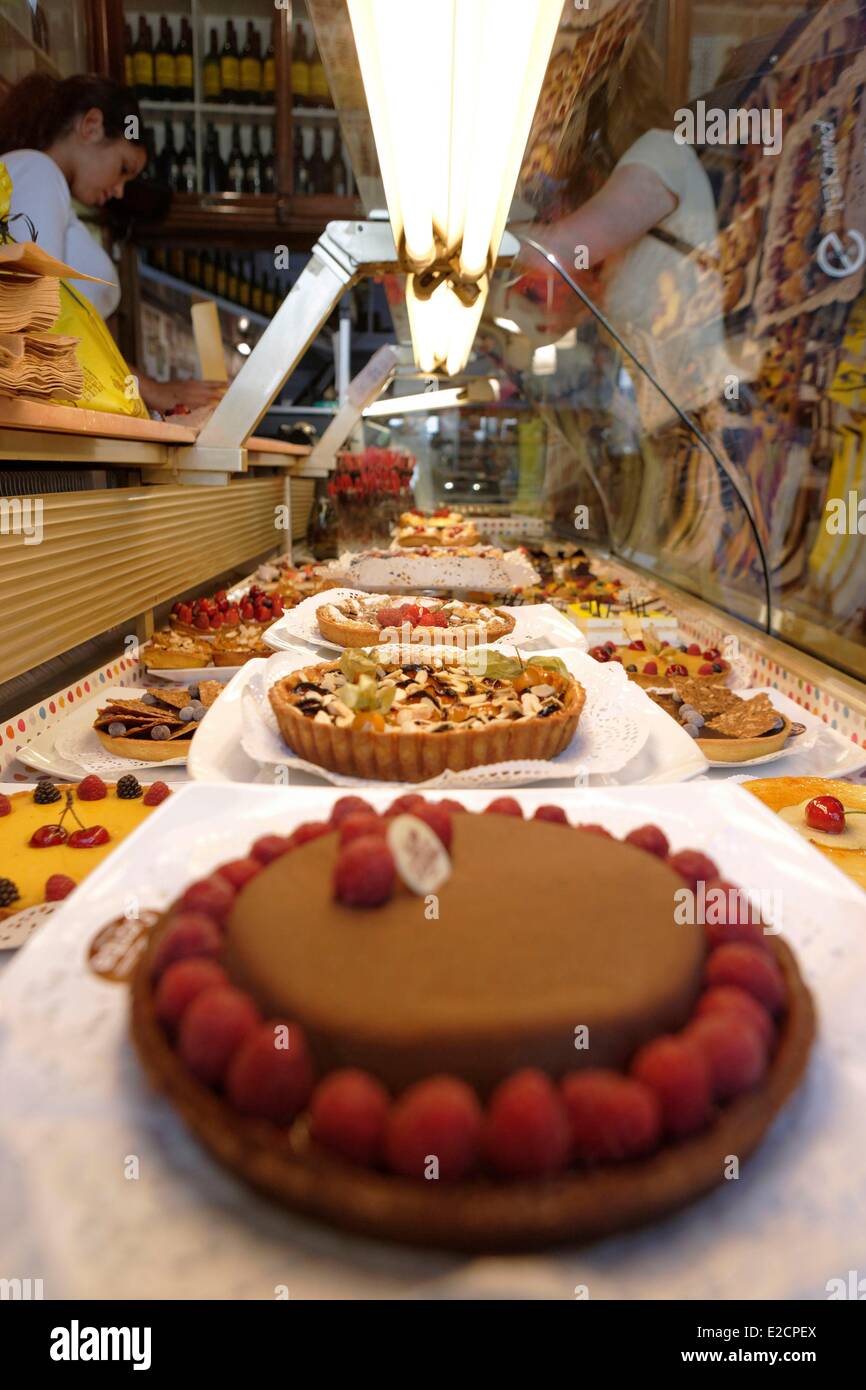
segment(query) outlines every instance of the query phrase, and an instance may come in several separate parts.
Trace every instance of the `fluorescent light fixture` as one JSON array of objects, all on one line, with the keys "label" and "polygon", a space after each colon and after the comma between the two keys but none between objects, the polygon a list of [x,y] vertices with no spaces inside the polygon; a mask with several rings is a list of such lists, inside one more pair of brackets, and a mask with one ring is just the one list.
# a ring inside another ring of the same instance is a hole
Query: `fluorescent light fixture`
[{"label": "fluorescent light fixture", "polygon": [[467,363],[478,327],[487,294],[488,282],[485,276],[481,282],[481,290],[474,305],[467,307],[460,300],[448,281],[443,281],[428,298],[417,296],[415,284],[416,277],[411,275],[407,277],[406,298],[411,334],[417,362],[422,371],[431,372],[438,367],[450,375],[458,374]]},{"label": "fluorescent light fixture", "polygon": [[456,387],[443,390],[412,395],[389,397],[375,401],[363,411],[363,417],[389,416],[421,411],[433,411],[462,405],[466,403],[467,397],[465,387]]},{"label": "fluorescent light fixture", "polygon": [[[439,365],[452,375],[468,360],[505,226],[524,150],[563,6],[560,0],[387,0],[347,0],[394,236],[403,267],[410,275],[407,296],[416,360],[423,371]],[[429,270],[434,280],[416,285],[412,279]]]}]

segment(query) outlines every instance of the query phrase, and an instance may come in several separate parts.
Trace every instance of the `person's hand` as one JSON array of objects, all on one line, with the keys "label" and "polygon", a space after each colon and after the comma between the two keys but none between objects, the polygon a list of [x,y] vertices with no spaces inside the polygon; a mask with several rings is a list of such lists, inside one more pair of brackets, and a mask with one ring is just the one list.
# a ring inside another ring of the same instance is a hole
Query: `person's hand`
[{"label": "person's hand", "polygon": [[216,405],[227,389],[226,383],[213,381],[203,381],[192,379],[180,379],[161,382],[148,378],[140,378],[140,393],[148,408],[157,411],[165,416],[179,405],[184,406],[191,411],[203,407]]},{"label": "person's hand", "polygon": [[[582,302],[550,263],[536,250],[524,244],[509,270],[504,297],[503,315],[514,320],[527,338],[536,343],[555,342],[576,325],[586,312]],[[563,269],[582,285],[593,299],[597,300],[600,290],[598,272],[575,270],[570,259],[563,259]],[[531,235],[545,246],[549,239],[550,228],[532,228]],[[551,246],[552,253],[561,259],[559,247]]]}]

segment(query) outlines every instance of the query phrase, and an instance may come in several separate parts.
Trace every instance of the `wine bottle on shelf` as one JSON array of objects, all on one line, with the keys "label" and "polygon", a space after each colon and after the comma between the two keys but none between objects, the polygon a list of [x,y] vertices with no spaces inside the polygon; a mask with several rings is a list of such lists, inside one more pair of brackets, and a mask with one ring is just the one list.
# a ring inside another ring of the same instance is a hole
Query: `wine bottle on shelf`
[{"label": "wine bottle on shelf", "polygon": [[220,56],[220,77],[222,100],[227,104],[237,104],[240,99],[240,70],[239,53],[234,23],[230,18],[226,23],[226,36]]},{"label": "wine bottle on shelf", "polygon": [[261,278],[253,268],[253,273],[251,285],[250,304],[251,309],[255,312],[261,314],[263,309],[263,290]]},{"label": "wine bottle on shelf", "polygon": [[271,129],[269,139],[269,147],[262,157],[262,193],[267,194],[274,194],[276,190],[276,164],[273,127]]},{"label": "wine bottle on shelf", "polygon": [[321,128],[317,127],[314,134],[313,147],[309,163],[310,192],[315,193],[324,193],[328,191],[328,172],[327,163],[324,157]]},{"label": "wine bottle on shelf", "polygon": [[274,283],[270,276],[266,275],[264,278],[263,289],[263,297],[262,310],[265,316],[272,317],[275,312],[276,306],[276,296]]},{"label": "wine bottle on shelf", "polygon": [[151,265],[158,270],[164,272],[168,270],[168,259],[167,250],[164,243],[160,242],[152,248],[149,258]]},{"label": "wine bottle on shelf", "polygon": [[174,99],[179,102],[192,102],[194,98],[192,30],[189,19],[182,16],[179,39],[175,52],[175,80]]},{"label": "wine bottle on shelf", "polygon": [[173,39],[168,19],[163,15],[160,20],[159,35],[154,55],[155,91],[155,99],[161,101],[169,101],[174,98],[175,80],[175,64]]},{"label": "wine bottle on shelf", "polygon": [[225,165],[220,155],[219,138],[214,126],[209,124],[206,130],[202,166],[202,173],[203,193],[215,193],[224,191],[226,183],[226,174]]},{"label": "wine bottle on shelf", "polygon": [[172,121],[166,121],[165,126],[165,140],[159,158],[161,181],[167,185],[174,191],[180,187],[181,169],[180,157],[175,144],[174,127]]},{"label": "wine bottle on shelf", "polygon": [[237,263],[235,259],[227,255],[227,277],[226,294],[228,299],[234,303],[238,303],[239,281]]},{"label": "wine bottle on shelf", "polygon": [[232,127],[232,139],[227,164],[225,190],[236,193],[243,193],[245,182],[245,160],[241,142],[239,125],[236,121]]},{"label": "wine bottle on shelf", "polygon": [[248,19],[245,42],[240,61],[240,101],[246,105],[256,105],[260,103],[262,80],[262,67],[259,37],[252,21]]},{"label": "wine bottle on shelf", "polygon": [[276,20],[272,20],[268,47],[265,54],[262,67],[262,103],[266,105],[273,105],[275,101],[275,30]]},{"label": "wine bottle on shelf", "polygon": [[294,191],[297,196],[308,196],[312,190],[310,184],[309,166],[304,151],[304,143],[303,128],[296,123],[294,131],[293,162],[294,170]]},{"label": "wine bottle on shelf", "polygon": [[331,152],[325,162],[325,191],[335,197],[345,197],[347,192],[345,168],[339,131],[335,129],[333,130]]},{"label": "wine bottle on shelf", "polygon": [[124,77],[125,85],[130,88],[135,88],[135,79],[133,55],[133,49],[134,43],[131,24],[127,22],[124,27],[125,42],[124,45]]},{"label": "wine bottle on shelf", "polygon": [[202,288],[207,292],[212,294],[215,290],[215,266],[214,259],[209,251],[204,251],[201,256],[201,282]]},{"label": "wine bottle on shelf", "polygon": [[149,28],[145,16],[139,16],[138,32],[133,53],[133,66],[135,89],[140,100],[152,100],[154,93],[154,61],[152,47],[149,37]]},{"label": "wine bottle on shelf", "polygon": [[186,279],[186,274],[185,257],[183,248],[179,246],[172,246],[169,250],[168,264],[169,272],[178,279]]},{"label": "wine bottle on shelf", "polygon": [[244,191],[250,194],[260,195],[264,191],[263,162],[258,125],[254,123],[251,127],[250,144],[250,151],[245,161]]},{"label": "wine bottle on shelf", "polygon": [[206,103],[219,103],[222,98],[222,90],[220,72],[221,65],[216,28],[211,27],[210,32],[210,46],[203,65],[202,76],[203,97]]},{"label": "wine bottle on shelf", "polygon": [[226,264],[227,256],[222,252],[217,250],[215,261],[215,280],[214,285],[215,293],[220,297],[225,298],[227,293],[227,275]]},{"label": "wine bottle on shelf", "polygon": [[197,170],[195,136],[192,120],[185,123],[184,143],[180,155],[180,175],[178,187],[178,191],[194,194],[197,190]]},{"label": "wine bottle on shelf", "polygon": [[201,284],[201,256],[198,249],[194,246],[186,253],[185,268],[185,278],[191,283],[197,285]]},{"label": "wine bottle on shelf", "polygon": [[143,136],[147,159],[146,165],[143,174],[144,179],[151,181],[159,180],[159,166],[156,151],[155,127],[146,124],[143,128]]},{"label": "wine bottle on shelf", "polygon": [[310,65],[310,106],[328,108],[333,105],[325,71],[317,46],[314,40]]},{"label": "wine bottle on shelf", "polygon": [[245,263],[239,272],[238,279],[238,302],[242,308],[249,308],[251,299],[251,284],[248,267]]},{"label": "wine bottle on shelf", "polygon": [[293,107],[307,107],[310,103],[310,69],[305,34],[302,26],[297,24],[294,30],[292,58],[290,70],[290,78]]}]

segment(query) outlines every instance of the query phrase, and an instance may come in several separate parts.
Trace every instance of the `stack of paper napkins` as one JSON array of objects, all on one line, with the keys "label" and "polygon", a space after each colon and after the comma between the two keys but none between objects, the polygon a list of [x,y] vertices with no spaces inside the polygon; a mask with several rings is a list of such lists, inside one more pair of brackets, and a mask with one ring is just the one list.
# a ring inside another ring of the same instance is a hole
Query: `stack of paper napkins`
[{"label": "stack of paper napkins", "polygon": [[[56,394],[74,399],[81,394],[83,382],[81,369],[76,356],[78,339],[45,333],[20,332],[16,333],[0,333],[0,394],[14,395],[44,400]],[[0,277],[0,303],[2,303],[2,277]]]},{"label": "stack of paper napkins", "polygon": [[60,282],[62,278],[91,279],[44,252],[34,242],[0,244],[0,394],[42,400],[55,396],[76,400],[83,394],[83,373],[76,354],[79,339],[48,333],[60,313]]}]

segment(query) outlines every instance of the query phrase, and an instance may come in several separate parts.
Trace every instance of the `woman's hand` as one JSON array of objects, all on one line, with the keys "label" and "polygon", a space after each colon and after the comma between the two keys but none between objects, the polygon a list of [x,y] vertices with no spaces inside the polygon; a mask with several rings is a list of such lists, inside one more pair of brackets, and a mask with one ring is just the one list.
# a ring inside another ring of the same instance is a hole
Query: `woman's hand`
[{"label": "woman's hand", "polygon": [[192,379],[181,379],[162,382],[143,376],[139,378],[139,388],[141,396],[148,408],[165,415],[181,404],[191,411],[206,406],[215,406],[227,389],[226,383],[213,381],[203,381]]}]

